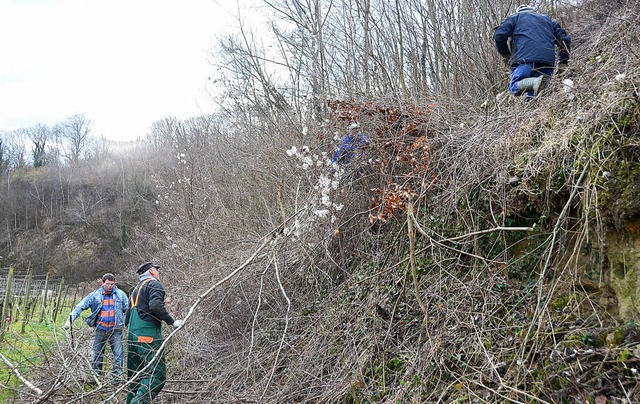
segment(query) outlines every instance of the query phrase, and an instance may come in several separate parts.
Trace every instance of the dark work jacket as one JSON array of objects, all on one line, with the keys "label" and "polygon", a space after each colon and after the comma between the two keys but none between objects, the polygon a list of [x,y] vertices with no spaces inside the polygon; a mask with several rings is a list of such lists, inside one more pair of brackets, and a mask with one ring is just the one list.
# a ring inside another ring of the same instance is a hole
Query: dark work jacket
[{"label": "dark work jacket", "polygon": [[[558,54],[560,63],[568,63],[571,39],[564,29],[554,20],[547,16],[533,11],[522,11],[506,18],[502,24],[495,29],[494,37],[497,50],[503,57],[510,57],[510,66],[516,66],[526,63],[530,63],[540,66],[554,67],[555,63],[555,47],[557,46],[559,50]],[[509,48],[509,38],[511,38],[511,43]]]},{"label": "dark work jacket", "polygon": [[[161,321],[165,321],[169,325],[173,325],[174,321],[173,317],[168,312],[164,303],[165,291],[161,283],[155,279],[151,279],[142,286],[136,307],[137,307],[138,316],[143,320],[161,327]],[[130,296],[133,301],[138,295],[138,290],[145,279],[150,278],[150,276],[142,276],[140,282],[134,289]],[[126,324],[128,325],[130,317],[130,311],[128,311],[126,317]]]}]

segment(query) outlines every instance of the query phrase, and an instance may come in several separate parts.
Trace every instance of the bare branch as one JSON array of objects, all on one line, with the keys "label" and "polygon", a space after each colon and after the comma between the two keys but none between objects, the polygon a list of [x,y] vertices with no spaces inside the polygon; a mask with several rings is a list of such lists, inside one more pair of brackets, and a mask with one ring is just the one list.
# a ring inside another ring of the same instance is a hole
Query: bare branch
[{"label": "bare branch", "polygon": [[37,387],[27,379],[23,377],[17,368],[0,352],[0,358],[14,373],[22,383],[39,396],[42,396],[43,391]]}]

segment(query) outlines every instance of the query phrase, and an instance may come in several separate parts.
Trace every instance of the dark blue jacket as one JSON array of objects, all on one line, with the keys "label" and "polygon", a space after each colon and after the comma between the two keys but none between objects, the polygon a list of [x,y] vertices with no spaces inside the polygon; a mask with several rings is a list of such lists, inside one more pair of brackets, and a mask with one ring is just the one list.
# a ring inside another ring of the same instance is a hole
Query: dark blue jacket
[{"label": "dark blue jacket", "polygon": [[[547,16],[533,11],[522,11],[506,18],[501,25],[496,28],[494,34],[495,43],[498,51],[503,57],[510,57],[510,65],[515,66],[525,63],[532,63],[539,65],[551,67],[555,65],[555,46],[559,47],[559,63],[568,63],[571,39],[564,29],[554,20]],[[509,37],[511,40],[511,51],[508,44]]]},{"label": "dark blue jacket", "polygon": [[335,152],[331,161],[332,165],[337,163],[345,165],[349,164],[349,163],[356,153],[358,149],[365,146],[369,141],[366,135],[359,133],[355,135],[349,134],[342,138]]}]

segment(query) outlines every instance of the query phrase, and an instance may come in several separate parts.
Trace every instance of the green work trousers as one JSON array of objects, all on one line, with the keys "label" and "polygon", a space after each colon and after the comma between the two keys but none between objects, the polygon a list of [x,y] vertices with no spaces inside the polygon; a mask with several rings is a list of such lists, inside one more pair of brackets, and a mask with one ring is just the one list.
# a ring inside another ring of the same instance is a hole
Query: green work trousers
[{"label": "green work trousers", "polygon": [[[157,353],[162,343],[161,326],[152,324],[143,320],[138,316],[137,307],[132,307],[128,326],[127,347],[127,375],[129,380],[139,371],[147,366]],[[150,403],[161,392],[166,380],[166,365],[163,351],[152,365],[130,384],[126,400],[126,404],[142,404]]]}]

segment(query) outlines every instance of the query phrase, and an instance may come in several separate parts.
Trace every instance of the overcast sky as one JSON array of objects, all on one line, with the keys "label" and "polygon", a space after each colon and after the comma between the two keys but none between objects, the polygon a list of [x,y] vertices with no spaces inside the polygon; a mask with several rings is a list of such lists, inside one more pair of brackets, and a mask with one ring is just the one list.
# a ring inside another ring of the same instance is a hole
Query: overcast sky
[{"label": "overcast sky", "polygon": [[83,114],[90,120],[93,134],[115,140],[127,140],[145,136],[152,122],[170,116],[185,118],[211,112],[213,107],[206,90],[207,81],[212,72],[210,51],[215,43],[215,37],[237,25],[235,17],[238,8],[235,0],[0,0],[0,130],[8,131],[41,123],[53,125],[74,114]]}]

